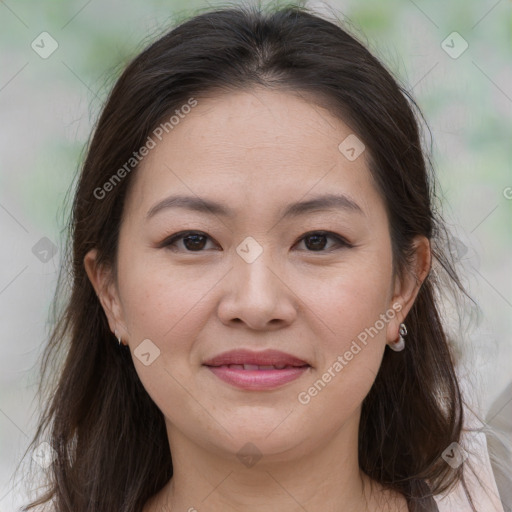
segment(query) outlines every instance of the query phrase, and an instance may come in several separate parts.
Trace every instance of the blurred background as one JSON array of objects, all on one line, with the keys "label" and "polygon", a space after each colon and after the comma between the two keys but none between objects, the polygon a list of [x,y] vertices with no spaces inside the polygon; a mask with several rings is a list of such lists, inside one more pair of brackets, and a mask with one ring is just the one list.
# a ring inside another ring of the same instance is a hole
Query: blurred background
[{"label": "blurred background", "polygon": [[[226,4],[217,2],[158,0],[55,0],[49,3],[33,0],[0,0],[0,229],[3,248],[0,254],[0,512],[14,510],[27,500],[12,475],[34,433],[39,406],[35,398],[39,359],[50,328],[48,321],[65,240],[64,225],[70,209],[65,197],[73,183],[91,130],[109,90],[126,62],[166,30],[198,11]],[[433,136],[425,133],[426,146],[432,145],[432,157],[441,187],[438,192],[443,201],[443,211],[453,234],[453,247],[466,283],[478,308],[464,311],[460,322],[446,305],[460,359],[460,373],[466,377],[470,397],[484,415],[512,378],[512,0],[352,0],[324,2],[305,2],[309,7],[327,16],[337,16],[379,57],[412,94],[425,115]]]}]

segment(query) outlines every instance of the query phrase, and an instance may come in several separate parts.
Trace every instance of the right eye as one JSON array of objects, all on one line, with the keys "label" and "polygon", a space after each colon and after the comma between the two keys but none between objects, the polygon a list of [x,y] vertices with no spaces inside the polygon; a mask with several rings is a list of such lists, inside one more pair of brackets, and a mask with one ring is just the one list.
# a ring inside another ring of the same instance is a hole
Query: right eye
[{"label": "right eye", "polygon": [[185,252],[202,252],[206,244],[207,239],[211,238],[203,232],[199,231],[185,231],[176,233],[165,239],[159,246],[168,248],[175,253],[181,249],[177,248],[177,243],[183,240],[183,243],[185,248]]}]

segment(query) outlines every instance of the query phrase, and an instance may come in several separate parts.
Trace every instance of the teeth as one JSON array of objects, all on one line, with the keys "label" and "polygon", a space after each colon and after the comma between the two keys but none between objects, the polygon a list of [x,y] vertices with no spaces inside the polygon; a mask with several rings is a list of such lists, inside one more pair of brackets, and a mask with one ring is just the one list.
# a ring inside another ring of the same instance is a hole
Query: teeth
[{"label": "teeth", "polygon": [[238,370],[248,370],[252,371],[261,370],[278,370],[292,368],[296,367],[292,365],[286,365],[282,364],[276,365],[266,365],[244,364],[230,364],[228,365],[222,365],[222,366]]}]

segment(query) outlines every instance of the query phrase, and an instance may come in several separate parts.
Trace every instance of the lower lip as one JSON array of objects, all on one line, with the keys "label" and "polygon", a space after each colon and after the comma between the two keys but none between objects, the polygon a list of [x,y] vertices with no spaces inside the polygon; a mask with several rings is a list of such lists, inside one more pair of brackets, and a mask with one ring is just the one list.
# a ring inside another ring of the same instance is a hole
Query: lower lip
[{"label": "lower lip", "polygon": [[239,388],[247,390],[270,390],[299,378],[302,375],[310,368],[309,366],[297,367],[277,370],[247,370],[235,369],[224,366],[217,367],[207,366],[209,370],[222,380]]}]

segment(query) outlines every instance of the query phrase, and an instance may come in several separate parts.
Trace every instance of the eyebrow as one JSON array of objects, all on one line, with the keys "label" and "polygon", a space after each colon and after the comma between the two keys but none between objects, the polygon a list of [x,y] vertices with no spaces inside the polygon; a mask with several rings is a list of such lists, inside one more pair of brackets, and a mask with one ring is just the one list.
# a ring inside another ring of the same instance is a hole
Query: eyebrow
[{"label": "eyebrow", "polygon": [[[207,214],[226,217],[235,217],[235,211],[231,208],[225,205],[215,201],[192,196],[174,195],[166,198],[160,201],[150,208],[146,216],[147,221],[161,211],[170,208],[180,208]],[[283,218],[299,216],[310,212],[317,211],[338,209],[361,214],[365,214],[357,203],[347,196],[343,194],[334,194],[330,193],[317,196],[311,199],[290,204],[284,209]]]}]

